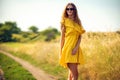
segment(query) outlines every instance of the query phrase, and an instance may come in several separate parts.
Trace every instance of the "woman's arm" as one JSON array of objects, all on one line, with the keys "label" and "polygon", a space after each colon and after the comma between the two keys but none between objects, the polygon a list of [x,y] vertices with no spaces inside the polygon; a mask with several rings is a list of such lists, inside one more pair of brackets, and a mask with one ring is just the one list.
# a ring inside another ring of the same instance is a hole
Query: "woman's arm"
[{"label": "woman's arm", "polygon": [[76,45],[72,51],[72,55],[75,55],[79,47],[81,40],[81,36],[79,36],[78,40],[76,44]]},{"label": "woman's arm", "polygon": [[65,29],[64,25],[61,25],[61,38],[60,42],[61,46],[61,52],[63,47],[64,46],[65,38]]}]

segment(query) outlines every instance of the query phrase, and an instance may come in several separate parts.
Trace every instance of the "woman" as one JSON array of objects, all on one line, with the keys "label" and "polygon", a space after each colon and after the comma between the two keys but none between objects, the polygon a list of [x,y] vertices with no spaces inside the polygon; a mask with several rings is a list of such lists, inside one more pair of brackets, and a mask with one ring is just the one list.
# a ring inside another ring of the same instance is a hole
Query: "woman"
[{"label": "woman", "polygon": [[68,80],[78,80],[78,68],[77,70],[78,64],[83,64],[84,62],[82,52],[79,46],[81,41],[81,34],[85,32],[85,31],[82,26],[80,19],[79,19],[76,6],[72,3],[68,3],[66,6],[64,11],[63,14],[61,22],[61,48],[60,61],[60,65],[64,66],[62,67],[67,67],[69,70]]}]

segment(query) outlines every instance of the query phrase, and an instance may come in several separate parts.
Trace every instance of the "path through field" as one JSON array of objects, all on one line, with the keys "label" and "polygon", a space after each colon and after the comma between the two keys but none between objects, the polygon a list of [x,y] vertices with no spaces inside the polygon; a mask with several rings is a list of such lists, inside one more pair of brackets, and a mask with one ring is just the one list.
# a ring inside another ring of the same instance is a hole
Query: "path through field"
[{"label": "path through field", "polygon": [[10,53],[0,50],[0,52],[4,54],[5,55],[6,55],[11,58],[13,59],[20,64],[27,70],[38,80],[58,80],[53,76],[48,74],[38,68],[35,67],[26,61],[23,60],[10,54]]}]

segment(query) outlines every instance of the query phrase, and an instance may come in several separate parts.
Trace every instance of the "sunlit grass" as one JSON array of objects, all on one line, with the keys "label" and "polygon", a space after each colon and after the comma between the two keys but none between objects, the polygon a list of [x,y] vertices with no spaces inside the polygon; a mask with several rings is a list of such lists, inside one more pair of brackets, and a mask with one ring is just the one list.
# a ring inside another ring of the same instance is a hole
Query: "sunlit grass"
[{"label": "sunlit grass", "polygon": [[[112,32],[106,33],[94,33],[91,32],[83,34],[83,35],[81,43],[81,48],[82,48],[86,64],[81,66],[79,66],[79,71],[81,80],[90,80],[88,79],[95,80],[116,80],[120,79],[120,66],[119,62],[120,58],[120,34]],[[67,69],[65,69],[59,66],[58,62],[59,58],[58,56],[59,54],[59,42],[36,42],[32,43],[5,43],[1,44],[0,48],[11,52],[15,55],[25,59],[29,61],[33,64],[43,69],[49,73],[59,76],[61,79],[62,80],[66,80],[67,74]]]},{"label": "sunlit grass", "polygon": [[[91,76],[89,78],[93,80],[95,79],[96,80],[118,80],[120,79],[119,74],[120,76],[120,64],[118,64],[118,63],[120,59],[120,34],[114,33],[97,33],[99,34],[93,33],[88,33],[83,36],[82,44],[81,45],[83,49],[83,53],[85,53],[85,56],[86,64],[84,68],[86,70],[85,74],[89,75],[85,77]],[[81,69],[83,69],[82,67]]]},{"label": "sunlit grass", "polygon": [[[68,76],[65,73],[66,70],[65,69],[63,70],[64,69],[60,66],[59,66],[58,62],[59,56],[58,57],[59,51],[59,43],[49,42],[39,42],[35,43],[8,43],[2,44],[2,47],[0,47],[4,50],[6,50],[17,56],[29,61],[30,62],[34,65],[43,69],[49,73],[55,75],[56,77],[57,75],[60,80],[65,80],[65,76]],[[63,77],[60,77],[61,76]]]}]

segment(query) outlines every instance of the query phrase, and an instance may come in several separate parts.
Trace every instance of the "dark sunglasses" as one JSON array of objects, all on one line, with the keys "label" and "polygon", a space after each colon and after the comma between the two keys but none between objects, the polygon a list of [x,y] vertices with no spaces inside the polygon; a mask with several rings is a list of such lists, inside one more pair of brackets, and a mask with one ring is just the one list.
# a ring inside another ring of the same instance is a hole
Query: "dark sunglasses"
[{"label": "dark sunglasses", "polygon": [[66,10],[70,10],[71,11],[75,9],[73,8],[66,8]]}]

